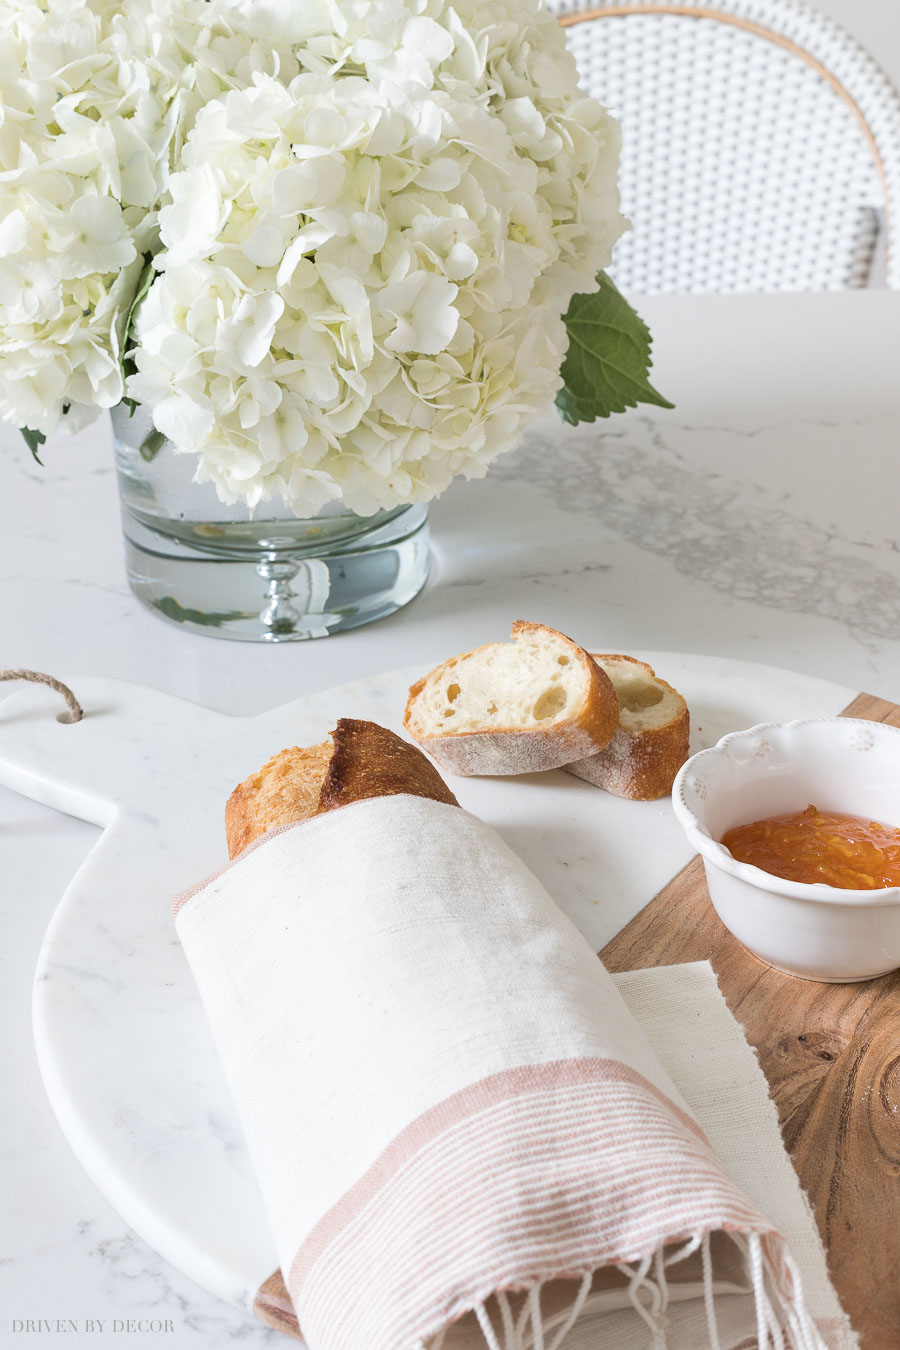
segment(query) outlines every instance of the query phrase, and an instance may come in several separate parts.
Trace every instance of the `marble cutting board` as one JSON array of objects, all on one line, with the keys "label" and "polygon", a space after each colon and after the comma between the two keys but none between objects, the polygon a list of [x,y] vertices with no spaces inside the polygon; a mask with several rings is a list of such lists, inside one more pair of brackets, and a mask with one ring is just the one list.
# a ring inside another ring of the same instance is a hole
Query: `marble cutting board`
[{"label": "marble cutting board", "polygon": [[[34,979],[34,1031],[41,1072],[60,1126],[85,1170],[128,1223],[166,1258],[214,1294],[250,1312],[256,1291],[277,1265],[274,1248],[230,1097],[169,914],[169,897],[225,861],[223,806],[232,786],[284,745],[319,742],[340,715],[370,718],[398,730],[408,685],[423,672],[412,667],[298,699],[258,717],[232,718],[137,685],[92,677],[70,680],[87,713],[78,725],[58,722],[56,696],[32,685],[0,702],[0,783],[36,800],[103,827],[102,835],[68,888],[48,928]],[[460,804],[496,826],[598,951],[690,860],[691,850],[674,820],[669,802],[635,803],[618,800],[562,772],[511,779],[453,779]],[[716,741],[723,733],[763,721],[839,713],[855,696],[852,689],[770,667],[710,657],[635,652],[684,693],[692,710],[694,751]]]}]

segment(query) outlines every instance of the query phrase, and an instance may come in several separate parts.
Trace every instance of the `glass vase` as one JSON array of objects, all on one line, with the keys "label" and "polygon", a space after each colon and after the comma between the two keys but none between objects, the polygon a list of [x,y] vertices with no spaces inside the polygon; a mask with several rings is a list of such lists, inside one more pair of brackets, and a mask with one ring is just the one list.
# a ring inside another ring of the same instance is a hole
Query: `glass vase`
[{"label": "glass vase", "polygon": [[428,523],[425,505],[401,506],[363,518],[338,503],[330,503],[313,519],[299,519],[280,503],[262,503],[252,515],[245,506],[222,504],[212,485],[192,482],[195,462],[192,455],[180,454],[154,428],[148,410],[121,405],[111,410],[128,579],[132,592],[159,617],[201,634],[248,641],[281,642],[328,636],[383,618],[409,602],[423,586],[428,572]]}]

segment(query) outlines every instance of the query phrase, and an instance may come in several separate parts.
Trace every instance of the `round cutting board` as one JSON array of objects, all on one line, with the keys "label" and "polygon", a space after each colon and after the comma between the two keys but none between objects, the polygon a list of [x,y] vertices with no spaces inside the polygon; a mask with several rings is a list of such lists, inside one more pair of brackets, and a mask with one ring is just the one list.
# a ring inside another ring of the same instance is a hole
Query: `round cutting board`
[{"label": "round cutting board", "polygon": [[[407,668],[306,697],[254,718],[231,718],[139,686],[98,678],[72,681],[87,714],[77,725],[57,722],[55,701],[46,689],[29,686],[0,703],[0,782],[36,800],[105,827],[100,839],[66,891],[48,928],[35,976],[34,1029],[41,1072],[59,1123],[82,1165],[126,1221],[167,1259],[217,1296],[249,1310],[256,1292],[278,1263],[235,1113],[170,915],[169,898],[226,861],[222,808],[233,786],[281,747],[320,742],[339,716],[366,717],[398,730],[409,684],[424,672]],[[617,799],[561,771],[512,779],[452,779],[460,804],[496,827],[598,951],[689,861],[691,851],[672,815],[670,802],[634,803]],[[712,744],[724,733],[762,721],[839,713],[856,691],[773,668],[715,658],[650,652],[638,654],[685,694],[692,712],[694,750]]]}]

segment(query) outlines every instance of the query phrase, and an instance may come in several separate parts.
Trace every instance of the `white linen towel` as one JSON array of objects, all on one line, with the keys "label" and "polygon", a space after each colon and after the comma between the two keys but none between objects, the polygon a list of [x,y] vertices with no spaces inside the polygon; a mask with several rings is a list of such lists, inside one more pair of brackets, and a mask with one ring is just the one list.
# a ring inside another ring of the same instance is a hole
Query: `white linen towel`
[{"label": "white linen towel", "polygon": [[[176,900],[176,925],[197,981],[239,1110],[303,1334],[312,1350],[414,1350],[467,1336],[472,1324],[493,1350],[595,1347],[735,1350],[743,1345],[844,1350],[852,1339],[821,1268],[807,1279],[808,1311],[771,1190],[725,1172],[683,1094],[591,949],[496,832],[458,808],[409,795],[363,800],[271,834],[221,873]],[[746,1083],[728,1128],[771,1130],[771,1105]],[[810,1233],[794,1224],[801,1247]],[[754,1092],[764,1106],[748,1114]]]}]

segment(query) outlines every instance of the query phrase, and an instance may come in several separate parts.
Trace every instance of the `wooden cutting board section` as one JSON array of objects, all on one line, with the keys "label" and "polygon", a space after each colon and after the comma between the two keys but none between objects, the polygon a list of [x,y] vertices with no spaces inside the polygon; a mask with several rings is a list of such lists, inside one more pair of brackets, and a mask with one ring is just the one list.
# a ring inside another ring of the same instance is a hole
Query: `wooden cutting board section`
[{"label": "wooden cutting board section", "polygon": [[[752,956],[722,925],[710,902],[701,861],[697,856],[598,954],[611,973],[709,959],[728,1005],[757,1053],[778,1111],[784,1141],[815,1212],[834,1286],[861,1340],[861,1350],[900,1350],[900,971],[872,981],[850,984],[817,984],[779,973]],[[258,1318],[297,1337],[297,1320],[279,1270],[260,1288],[254,1308]],[[900,707],[863,693],[841,714],[900,726]]]},{"label": "wooden cutting board section", "polygon": [[[900,971],[869,982],[837,985],[808,982],[777,972],[754,957],[724,928],[710,903],[701,860],[698,856],[599,953],[606,967],[612,972],[709,959],[729,1007],[756,1051],[777,1107],[784,1141],[812,1205],[827,1254],[832,1281],[865,1350],[900,1350]],[[863,694],[842,714],[900,726],[900,706]]]}]

